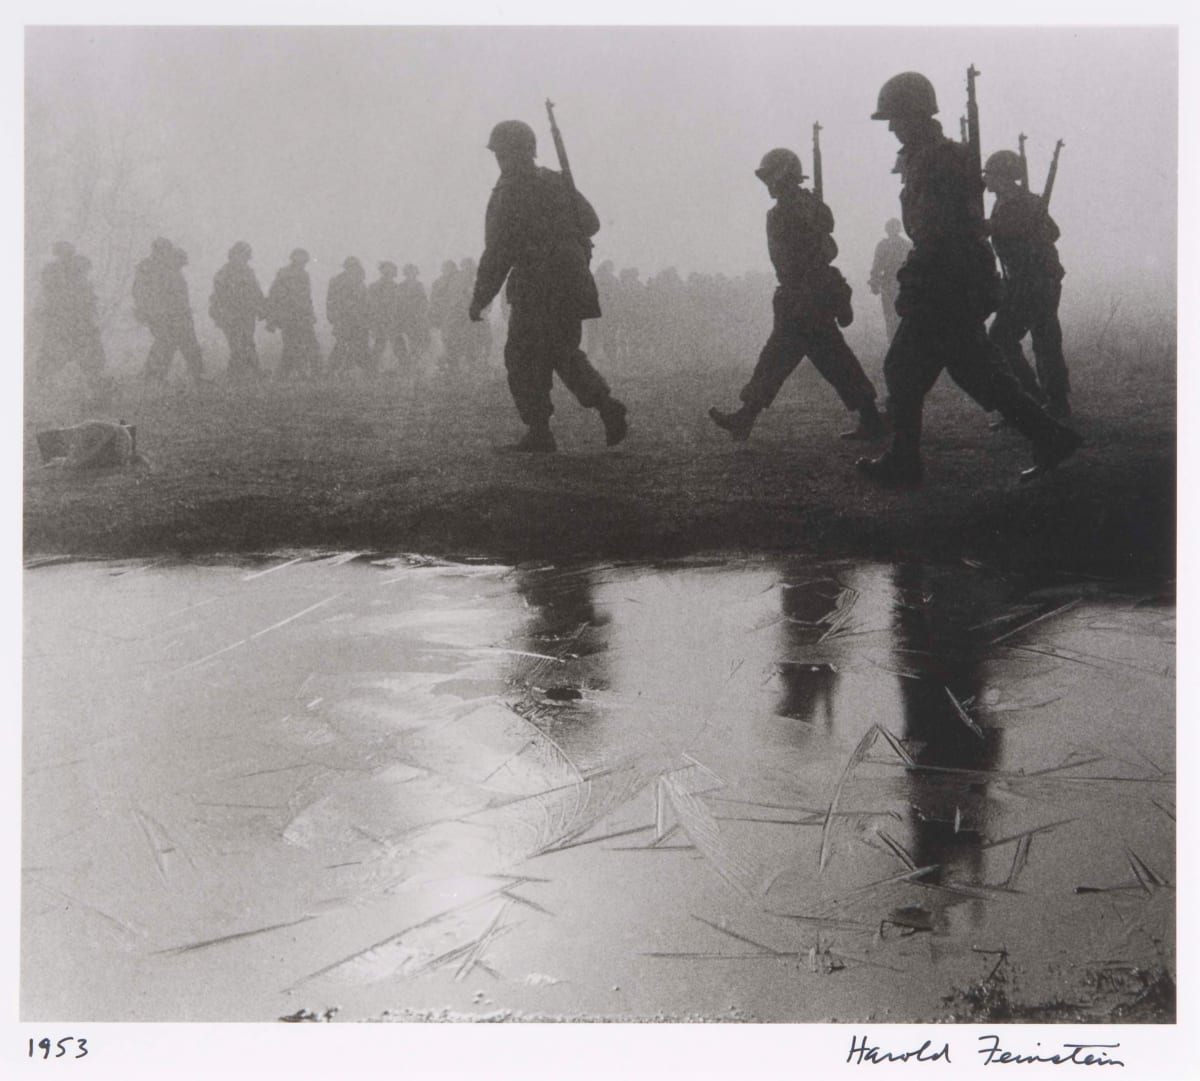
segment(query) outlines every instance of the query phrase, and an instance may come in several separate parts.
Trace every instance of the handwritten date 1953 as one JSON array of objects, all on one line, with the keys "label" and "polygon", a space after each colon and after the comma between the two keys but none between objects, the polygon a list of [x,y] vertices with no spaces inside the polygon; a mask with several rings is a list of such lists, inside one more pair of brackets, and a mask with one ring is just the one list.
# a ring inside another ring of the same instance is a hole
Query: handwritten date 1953
[{"label": "handwritten date 1953", "polygon": [[[78,1037],[66,1037],[53,1041],[45,1037],[36,1041],[31,1037],[28,1042],[28,1057],[33,1058],[41,1057],[43,1059],[70,1057],[77,1059],[85,1057],[89,1054],[86,1038]],[[71,1050],[75,1052],[72,1056]]]}]

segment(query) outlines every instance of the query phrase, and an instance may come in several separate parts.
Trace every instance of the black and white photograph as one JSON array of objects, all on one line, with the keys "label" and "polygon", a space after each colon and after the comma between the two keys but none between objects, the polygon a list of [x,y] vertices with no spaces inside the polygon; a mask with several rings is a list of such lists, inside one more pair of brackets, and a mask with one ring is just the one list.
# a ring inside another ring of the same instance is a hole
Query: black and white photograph
[{"label": "black and white photograph", "polygon": [[[638,1024],[639,1039],[709,1027],[832,1039],[824,1069],[886,1064],[1117,1066],[1127,1077],[1194,1077],[1195,1051],[1154,1067],[1136,1049],[1178,1037],[1181,856],[1177,857],[1177,449],[1181,196],[1180,26],[1160,17],[1133,24],[802,25],[803,13],[743,25],[620,21],[487,12],[473,19],[242,25],[191,19],[21,26],[23,270],[20,523],[19,707],[13,706],[19,877],[18,1056],[28,1064],[96,1055],[96,1033],[251,1022],[286,1042],[295,1025],[388,1034],[405,1024],[449,1046],[483,1022],[546,1032]],[[630,1060],[629,1077],[676,1074]],[[444,1076],[413,1064],[389,1076]]]}]

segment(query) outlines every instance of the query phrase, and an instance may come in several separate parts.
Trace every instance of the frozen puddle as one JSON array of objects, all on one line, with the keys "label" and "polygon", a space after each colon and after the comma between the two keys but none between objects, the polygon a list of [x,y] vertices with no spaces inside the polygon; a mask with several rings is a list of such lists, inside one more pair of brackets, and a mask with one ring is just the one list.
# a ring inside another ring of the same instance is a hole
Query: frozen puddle
[{"label": "frozen puddle", "polygon": [[986,569],[769,561],[534,569],[351,557],[286,556],[256,564],[60,563],[25,571],[22,1019],[28,1020],[265,1020],[338,1007],[337,1020],[430,1014],[787,1020],[920,1020],[954,1013],[953,996],[989,977],[1017,1007],[1067,1002],[1085,1012],[1151,969],[1174,971],[1174,606],[1092,581],[1028,593]]}]

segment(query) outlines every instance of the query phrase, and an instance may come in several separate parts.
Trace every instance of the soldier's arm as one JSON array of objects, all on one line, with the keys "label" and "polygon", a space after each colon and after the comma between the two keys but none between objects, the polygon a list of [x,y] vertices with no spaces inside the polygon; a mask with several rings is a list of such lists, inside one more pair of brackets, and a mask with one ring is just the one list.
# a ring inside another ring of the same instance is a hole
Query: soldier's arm
[{"label": "soldier's arm", "polygon": [[512,189],[497,188],[490,199],[485,221],[485,249],[480,258],[470,308],[477,313],[490,304],[500,290],[519,253],[521,240],[520,207]]},{"label": "soldier's arm", "polygon": [[585,237],[590,238],[596,235],[600,230],[601,223],[596,212],[588,200],[576,190],[576,218]]}]

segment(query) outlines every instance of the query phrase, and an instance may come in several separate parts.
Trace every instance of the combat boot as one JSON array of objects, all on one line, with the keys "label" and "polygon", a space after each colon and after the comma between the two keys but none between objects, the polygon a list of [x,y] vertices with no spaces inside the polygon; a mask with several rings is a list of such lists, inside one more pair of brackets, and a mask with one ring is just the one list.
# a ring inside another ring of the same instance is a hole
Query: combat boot
[{"label": "combat boot", "polygon": [[627,409],[623,403],[613,397],[608,397],[597,407],[605,430],[606,445],[615,446],[623,441],[628,432]]},{"label": "combat boot", "polygon": [[859,423],[854,429],[839,434],[841,439],[855,441],[872,441],[881,438],[887,434],[888,428],[886,417],[880,414],[873,402],[859,410]]},{"label": "combat boot", "polygon": [[894,450],[890,450],[875,459],[864,457],[857,460],[856,466],[859,471],[881,486],[890,488],[911,487],[919,485],[923,478],[923,468],[920,458],[899,455]]},{"label": "combat boot", "polygon": [[745,404],[738,410],[732,413],[724,412],[712,406],[708,411],[708,415],[717,426],[729,432],[734,442],[743,442],[748,439],[757,415],[758,411]]},{"label": "combat boot", "polygon": [[1059,425],[1054,433],[1037,441],[1033,446],[1034,465],[1021,471],[1018,478],[1022,483],[1035,480],[1049,472],[1073,454],[1082,444],[1082,438],[1072,429]]},{"label": "combat boot", "polygon": [[555,439],[548,424],[531,425],[525,435],[520,440],[501,449],[506,451],[521,453],[550,453],[555,452],[557,448]]}]

